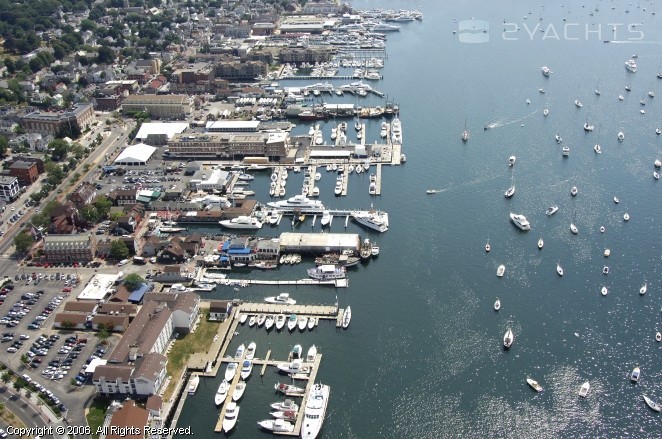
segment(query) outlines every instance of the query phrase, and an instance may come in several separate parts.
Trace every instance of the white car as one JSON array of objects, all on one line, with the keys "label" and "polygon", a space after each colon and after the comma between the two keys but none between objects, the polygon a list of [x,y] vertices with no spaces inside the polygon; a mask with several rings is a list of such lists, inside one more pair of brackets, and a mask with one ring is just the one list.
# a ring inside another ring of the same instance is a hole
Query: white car
[{"label": "white car", "polygon": [[7,352],[12,353],[13,353],[17,352],[17,348],[12,346],[11,345],[8,349],[7,347]]},{"label": "white car", "polygon": [[21,334],[19,337],[20,340],[27,340],[31,337],[29,335],[25,334]]}]

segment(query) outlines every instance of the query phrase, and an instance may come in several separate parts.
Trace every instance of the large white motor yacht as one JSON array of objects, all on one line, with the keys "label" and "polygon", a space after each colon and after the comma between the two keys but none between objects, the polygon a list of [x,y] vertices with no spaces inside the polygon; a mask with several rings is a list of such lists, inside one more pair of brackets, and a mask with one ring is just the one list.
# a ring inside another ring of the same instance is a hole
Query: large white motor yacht
[{"label": "large white motor yacht", "polygon": [[521,230],[526,231],[531,229],[531,225],[530,224],[525,216],[520,214],[516,214],[511,212],[510,214],[510,218],[513,223],[516,226]]},{"label": "large white motor yacht", "polygon": [[313,385],[309,393],[304,411],[304,417],[301,429],[301,437],[305,439],[315,439],[318,435],[322,427],[330,394],[330,386],[317,383]]}]

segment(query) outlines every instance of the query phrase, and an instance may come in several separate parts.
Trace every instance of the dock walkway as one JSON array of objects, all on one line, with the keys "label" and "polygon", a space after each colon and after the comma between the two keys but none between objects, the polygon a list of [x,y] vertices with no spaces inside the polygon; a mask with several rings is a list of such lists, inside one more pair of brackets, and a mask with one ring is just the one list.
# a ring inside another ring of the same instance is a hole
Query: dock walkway
[{"label": "dock walkway", "polygon": [[337,288],[348,288],[348,278],[343,279],[337,279],[324,281],[320,280],[312,279],[286,280],[268,280],[246,279],[222,279],[220,283],[222,285],[320,285],[333,286]]}]

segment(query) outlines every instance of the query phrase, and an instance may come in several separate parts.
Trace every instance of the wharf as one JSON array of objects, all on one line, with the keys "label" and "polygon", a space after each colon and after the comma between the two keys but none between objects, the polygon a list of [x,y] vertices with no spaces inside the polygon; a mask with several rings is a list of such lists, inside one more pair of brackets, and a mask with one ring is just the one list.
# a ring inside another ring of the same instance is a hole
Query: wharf
[{"label": "wharf", "polygon": [[304,315],[310,317],[316,317],[320,319],[324,319],[337,320],[338,316],[342,316],[342,310],[338,310],[337,306],[321,305],[291,305],[281,304],[259,303],[244,303],[239,306],[239,312],[243,314],[289,314]]},{"label": "wharf", "polygon": [[322,285],[333,286],[337,288],[348,288],[348,278],[336,279],[323,281],[315,279],[284,280],[267,280],[245,279],[223,279],[220,283],[223,285]]},{"label": "wharf", "polygon": [[381,195],[381,191],[382,171],[382,164],[379,162],[376,166],[375,191],[375,195],[379,196]]},{"label": "wharf", "polygon": [[348,187],[349,175],[349,174],[346,169],[341,175],[342,179],[342,190],[340,195],[343,196],[347,196]]},{"label": "wharf", "polygon": [[361,134],[360,145],[365,146],[365,145],[366,139],[365,141],[366,135],[366,128],[365,124],[360,124],[360,131],[359,131]]}]

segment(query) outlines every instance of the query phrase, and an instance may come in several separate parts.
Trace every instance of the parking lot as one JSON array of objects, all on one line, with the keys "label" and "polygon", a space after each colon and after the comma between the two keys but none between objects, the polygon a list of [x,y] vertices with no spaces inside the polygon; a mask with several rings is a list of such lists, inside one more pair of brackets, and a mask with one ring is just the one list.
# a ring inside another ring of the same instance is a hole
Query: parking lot
[{"label": "parking lot", "polygon": [[[6,352],[4,356],[6,362],[15,370],[21,370],[23,379],[32,384],[48,399],[62,411],[67,411],[72,404],[79,410],[87,398],[94,390],[84,369],[95,357],[102,358],[111,350],[115,342],[115,338],[111,337],[102,345],[93,331],[53,330],[53,315],[61,311],[70,294],[77,294],[81,288],[79,281],[80,276],[71,269],[42,269],[34,266],[35,272],[27,270],[10,278],[12,283],[4,285],[0,293],[0,326],[2,347]],[[27,358],[27,364],[21,364],[21,358],[24,354]]]}]

